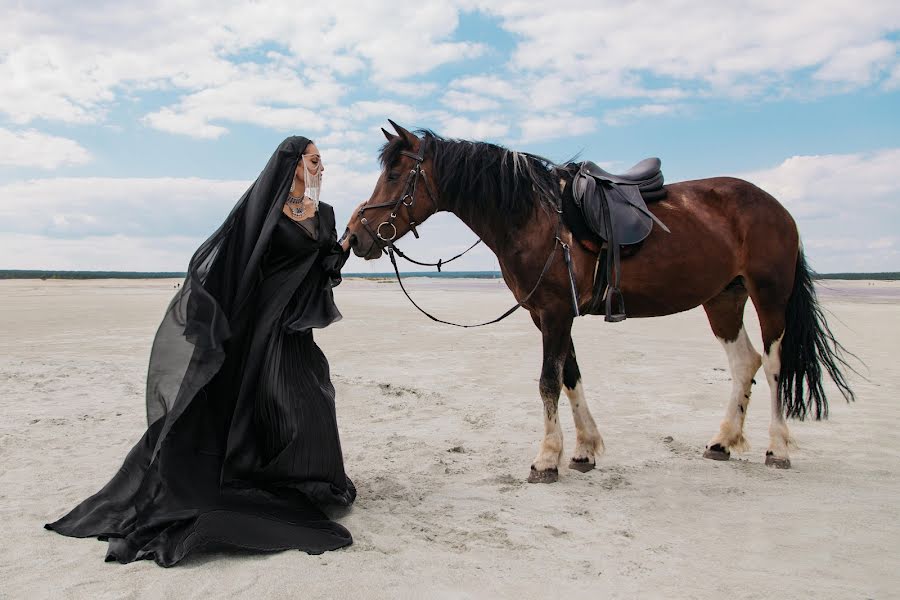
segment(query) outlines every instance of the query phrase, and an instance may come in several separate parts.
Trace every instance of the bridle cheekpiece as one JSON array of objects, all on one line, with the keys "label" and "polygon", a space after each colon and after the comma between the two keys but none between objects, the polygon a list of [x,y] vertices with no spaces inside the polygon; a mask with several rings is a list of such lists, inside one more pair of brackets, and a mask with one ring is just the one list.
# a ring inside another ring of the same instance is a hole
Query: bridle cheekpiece
[{"label": "bridle cheekpiece", "polygon": [[[416,238],[419,238],[413,213],[419,179],[423,180],[423,186],[433,205],[437,207],[436,197],[431,186],[428,181],[426,173],[422,166],[425,157],[421,152],[418,154],[403,150],[400,154],[416,160],[415,165],[407,175],[402,192],[396,200],[370,205],[366,204],[361,206],[358,211],[360,222],[373,239],[377,243],[383,248],[395,248],[394,243],[398,233],[395,222],[402,207],[406,207],[410,229]],[[388,218],[382,222],[373,230],[368,220],[364,215],[365,211],[385,207],[391,207]]]}]

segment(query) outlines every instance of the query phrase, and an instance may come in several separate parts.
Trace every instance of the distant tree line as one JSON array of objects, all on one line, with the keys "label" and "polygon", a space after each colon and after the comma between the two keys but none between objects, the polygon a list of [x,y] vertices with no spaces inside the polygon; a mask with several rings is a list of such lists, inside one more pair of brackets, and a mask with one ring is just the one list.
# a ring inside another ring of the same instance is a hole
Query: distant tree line
[{"label": "distant tree line", "polygon": [[133,272],[111,271],[57,271],[35,270],[0,270],[0,279],[137,279],[160,278],[185,278],[186,272]]},{"label": "distant tree line", "polygon": [[[139,272],[117,271],[60,271],[38,270],[0,270],[0,279],[129,279],[176,278],[184,279],[186,272]],[[878,272],[876,273],[837,273],[815,274],[814,279],[865,280],[874,280],[891,281],[900,280],[900,272]],[[450,271],[441,273],[429,272],[416,272],[406,274],[410,276],[442,277],[449,278],[493,278],[501,276],[500,272],[484,271],[455,272]],[[394,273],[344,273],[348,277],[360,277],[371,278],[392,277]]]},{"label": "distant tree line", "polygon": [[878,272],[876,273],[840,273],[814,274],[814,279],[856,280],[876,280],[889,281],[900,280],[900,272]]}]

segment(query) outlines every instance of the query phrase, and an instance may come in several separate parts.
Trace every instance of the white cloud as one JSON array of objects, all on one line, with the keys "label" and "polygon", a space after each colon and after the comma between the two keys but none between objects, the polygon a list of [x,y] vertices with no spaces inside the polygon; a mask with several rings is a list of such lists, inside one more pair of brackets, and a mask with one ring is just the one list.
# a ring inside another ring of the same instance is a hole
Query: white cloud
[{"label": "white cloud", "polygon": [[333,163],[345,165],[349,164],[371,166],[375,161],[375,157],[370,153],[355,149],[331,148],[318,143],[326,169]]},{"label": "white cloud", "polygon": [[[218,139],[238,124],[311,134],[322,148],[327,166],[324,198],[337,208],[339,222],[369,193],[376,177],[374,146],[387,116],[409,127],[425,126],[452,137],[533,143],[593,133],[602,124],[615,125],[646,117],[663,118],[692,110],[691,100],[721,97],[758,99],[840,93],[866,86],[885,92],[900,88],[896,32],[900,24],[900,4],[873,0],[865,8],[839,1],[783,3],[767,0],[709,6],[676,0],[622,2],[574,0],[563,9],[542,2],[455,0],[439,3],[334,0],[309,11],[288,0],[223,3],[200,0],[138,5],[104,0],[76,3],[51,0],[5,6],[0,40],[0,117],[9,129],[0,129],[0,166],[54,168],[91,162],[91,154],[75,141],[38,132],[31,123],[43,121],[114,126],[106,120],[125,106],[149,128],[197,138]],[[196,243],[218,223],[249,182],[190,179],[69,178],[10,183],[0,186],[0,232],[47,241],[57,252],[83,241],[83,263],[97,259],[87,247],[101,240],[124,257],[170,235]],[[842,260],[896,265],[897,185],[894,178],[897,150],[862,154],[792,157],[779,166],[747,175],[781,198],[798,220],[811,253],[830,270],[851,269]],[[461,11],[481,11],[505,29],[515,45],[507,57],[458,31]],[[423,242],[424,255],[454,246],[442,229]],[[463,75],[438,85],[448,64]],[[48,201],[62,194],[72,201],[62,210]]]},{"label": "white cloud", "polygon": [[91,156],[89,152],[74,140],[46,134],[35,130],[12,131],[0,127],[0,166],[27,167],[36,167],[46,169],[52,169],[65,165],[78,165],[90,162]]},{"label": "white cloud", "polygon": [[883,85],[885,90],[891,91],[893,90],[900,89],[900,63],[894,67],[890,76],[888,79],[886,79]]},{"label": "white cloud", "polygon": [[184,271],[193,253],[203,238],[175,236],[139,237],[120,235],[92,236],[77,238],[53,238],[32,234],[0,233],[0,256],[4,257],[0,268],[36,270],[102,270],[125,271]]},{"label": "white cloud", "polygon": [[511,129],[509,125],[492,117],[481,119],[471,119],[464,117],[444,114],[440,118],[440,134],[448,137],[475,140],[497,140],[505,137]]},{"label": "white cloud", "polygon": [[479,75],[468,76],[457,79],[451,82],[451,88],[461,89],[469,92],[510,101],[521,99],[522,91],[512,84],[511,82],[495,76]]},{"label": "white cloud", "polygon": [[898,45],[883,39],[864,45],[840,49],[835,55],[828,59],[815,74],[816,78],[827,81],[864,85],[868,84],[879,77],[886,67],[897,61]]},{"label": "white cloud", "polygon": [[456,90],[448,90],[441,99],[441,102],[450,109],[462,112],[479,112],[499,109],[501,105],[498,101],[484,96],[468,92],[463,92]]},{"label": "white cloud", "polygon": [[590,133],[596,130],[597,123],[595,118],[564,113],[531,116],[520,122],[521,136],[521,143],[531,143],[544,140],[570,136],[575,136]]},{"label": "white cloud", "polygon": [[[597,2],[585,0],[568,3],[565,11],[548,10],[545,4],[517,2],[501,4],[483,3],[483,9],[499,17],[503,28],[521,38],[513,55],[513,66],[522,72],[558,75],[576,87],[584,81],[603,82],[605,96],[615,95],[617,86],[626,90],[628,95],[640,96],[652,87],[701,88],[728,95],[732,86],[764,78],[770,86],[777,86],[809,69],[822,69],[831,80],[847,83],[861,83],[858,70],[879,72],[885,62],[897,64],[896,52],[889,58],[891,43],[881,38],[900,26],[900,6],[889,0],[867,2],[864,11],[857,4],[842,2],[805,2],[783,3],[764,0],[718,5],[713,12],[704,3],[688,3],[678,0],[622,2]],[[573,15],[577,15],[578,31],[595,32],[587,44],[585,36],[560,34],[571,29]]]},{"label": "white cloud", "polygon": [[[250,182],[185,178],[51,178],[0,185],[0,268],[152,270],[182,270],[194,249],[218,225]],[[791,157],[775,167],[739,175],[769,191],[785,205],[797,221],[812,267],[821,271],[900,271],[900,242],[895,231],[900,220],[900,184],[895,176],[895,166],[900,160],[900,148],[860,154]],[[379,173],[373,169],[347,167],[364,158],[361,154],[323,149],[327,164],[322,197],[336,208],[338,230],[342,230],[354,207],[368,198]],[[464,247],[459,241],[475,238],[453,215],[436,215],[420,228],[422,240],[404,239],[403,249],[415,257],[434,258],[450,256]],[[476,252],[455,267],[474,270],[496,269],[496,261],[488,251]],[[389,270],[389,264],[354,262],[347,266],[350,271]],[[64,195],[68,200],[62,207],[54,200]]]},{"label": "white cloud", "polygon": [[147,115],[143,121],[149,125],[162,130],[202,138],[217,138],[228,130],[212,122],[249,123],[281,131],[302,131],[317,132],[325,130],[328,124],[316,109],[336,103],[343,93],[343,87],[326,74],[307,71],[305,78],[286,68],[261,68],[256,65],[243,65],[238,69],[239,75],[233,80],[186,96],[177,104]]},{"label": "white cloud", "polygon": [[[0,231],[72,238],[121,234],[142,237],[153,237],[164,233],[189,236],[208,234],[221,222],[251,182],[236,180],[215,180],[195,178],[51,178],[12,183],[0,186]],[[323,183],[323,199],[342,213],[347,213],[370,194],[378,175],[376,171],[351,170],[342,163],[328,162]],[[67,198],[63,205],[58,202],[61,197]]]},{"label": "white cloud", "polygon": [[[192,178],[130,178],[68,177],[30,180],[0,186],[0,231],[70,238],[116,235],[151,237],[165,234],[174,235],[199,236],[214,229],[249,185],[250,181],[227,181]],[[59,198],[66,198],[64,203],[59,203]]]},{"label": "white cloud", "polygon": [[408,82],[394,80],[389,82],[381,82],[382,86],[382,92],[406,99],[413,99],[422,98],[430,95],[440,88],[436,83],[426,82],[420,80]]},{"label": "white cloud", "polygon": [[[267,0],[251,3],[214,3],[209,0],[134,6],[113,2],[20,4],[7,10],[0,34],[0,114],[19,126],[41,119],[71,123],[100,123],[125,99],[145,100],[149,91],[158,93],[142,122],[165,132],[207,139],[221,138],[234,124],[247,123],[281,131],[325,132],[358,127],[359,122],[387,116],[424,125],[448,120],[434,103],[481,123],[500,113],[513,129],[519,121],[528,121],[521,139],[537,140],[571,132],[541,126],[533,115],[562,113],[585,114],[604,99],[636,99],[640,108],[684,105],[691,98],[715,96],[764,98],[839,93],[861,86],[898,87],[897,43],[889,37],[900,25],[900,8],[889,0],[871,0],[864,10],[843,1],[785,3],[762,0],[718,6],[713,12],[704,4],[673,0],[624,2],[576,0],[562,9],[545,3],[460,0],[425,4],[413,0],[333,1],[305,11],[289,0]],[[462,39],[458,27],[462,11],[487,14],[516,39],[508,62],[476,75],[465,75],[439,87],[430,77],[436,68],[485,56],[489,63],[499,56],[482,41]],[[371,97],[362,102],[350,92],[368,89]],[[588,122],[573,122],[570,129],[591,131]],[[628,115],[613,110],[606,118],[618,122]]]},{"label": "white cloud", "polygon": [[865,206],[896,207],[900,210],[900,180],[896,175],[896,166],[900,160],[900,149],[889,149],[868,153],[798,156],[790,157],[774,168],[746,173],[742,177],[759,185],[775,196],[793,212],[802,216],[827,216],[831,217],[850,212],[856,212]]},{"label": "white cloud", "polygon": [[888,237],[882,237],[867,243],[866,247],[870,249],[889,249],[897,247],[900,238],[896,237],[890,236]]},{"label": "white cloud", "polygon": [[[220,224],[251,182],[240,180],[215,180],[195,178],[114,178],[84,177],[36,179],[0,185],[0,268],[49,268],[149,270],[182,270],[194,249]],[[354,207],[369,197],[378,175],[377,171],[348,167],[349,160],[356,157],[333,153],[331,159],[326,152],[326,171],[323,183],[323,200],[335,207],[338,228],[342,229]],[[168,248],[174,243],[177,253]]]},{"label": "white cloud", "polygon": [[317,144],[325,146],[336,146],[342,144],[357,145],[370,138],[371,135],[378,131],[377,128],[372,132],[368,132],[346,129],[339,129],[333,130],[325,135],[320,137],[316,135],[315,140]]},{"label": "white cloud", "polygon": [[606,111],[603,116],[603,120],[606,124],[614,126],[622,125],[637,120],[648,117],[654,117],[672,114],[684,110],[683,106],[676,104],[645,104]]},{"label": "white cloud", "polygon": [[183,106],[178,108],[174,107],[165,107],[154,113],[146,115],[143,119],[144,123],[161,131],[205,139],[217,139],[229,131],[225,127],[208,123],[205,115],[195,113]]},{"label": "white cloud", "polygon": [[[403,80],[429,71],[440,65],[477,56],[484,49],[477,43],[452,41],[459,14],[453,3],[423,4],[410,0],[358,3],[340,0],[317,6],[315,10],[301,10],[290,0],[227,4],[198,0],[133,7],[110,3],[42,5],[7,9],[0,33],[0,110],[18,124],[40,119],[77,123],[102,121],[108,108],[124,96],[153,89],[187,94],[177,103],[150,113],[145,122],[167,131],[215,138],[224,132],[216,121],[253,123],[280,129],[300,119],[308,130],[309,114],[301,110],[334,104],[344,91],[336,79],[366,71],[369,78],[389,88],[409,84]],[[386,14],[403,14],[403,32],[377,25]]]},{"label": "white cloud", "polygon": [[900,252],[897,246],[896,232],[900,221],[900,181],[896,176],[896,166],[900,160],[900,149],[886,149],[877,152],[835,155],[793,156],[774,168],[746,173],[739,176],[756,184],[776,197],[791,213],[796,221],[813,268],[821,272],[852,271],[900,271]]},{"label": "white cloud", "polygon": [[394,101],[384,100],[367,100],[353,103],[346,111],[347,117],[354,121],[361,121],[368,120],[374,117],[384,121],[389,118],[397,122],[411,122],[420,117],[421,113],[413,107],[407,104]]}]

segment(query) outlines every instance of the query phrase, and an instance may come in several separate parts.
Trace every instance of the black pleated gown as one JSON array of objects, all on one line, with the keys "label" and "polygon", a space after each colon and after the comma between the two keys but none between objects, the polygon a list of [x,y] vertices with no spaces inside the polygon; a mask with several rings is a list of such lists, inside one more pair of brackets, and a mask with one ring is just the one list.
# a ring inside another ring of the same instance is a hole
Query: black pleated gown
[{"label": "black pleated gown", "polygon": [[278,217],[260,264],[259,281],[247,312],[251,316],[239,335],[226,341],[224,363],[160,438],[167,417],[156,420],[130,452],[121,468],[104,488],[47,528],[71,537],[97,537],[109,541],[107,560],[124,563],[151,558],[162,566],[172,566],[192,552],[234,550],[269,551],[296,549],[315,554],[352,544],[350,532],[327,517],[318,507],[329,504],[349,507],[357,492],[345,473],[336,419],[335,395],[326,358],[313,339],[312,329],[326,326],[340,318],[330,289],[340,281],[339,272],[346,258],[336,241],[333,209],[322,202],[311,232],[284,215]]}]

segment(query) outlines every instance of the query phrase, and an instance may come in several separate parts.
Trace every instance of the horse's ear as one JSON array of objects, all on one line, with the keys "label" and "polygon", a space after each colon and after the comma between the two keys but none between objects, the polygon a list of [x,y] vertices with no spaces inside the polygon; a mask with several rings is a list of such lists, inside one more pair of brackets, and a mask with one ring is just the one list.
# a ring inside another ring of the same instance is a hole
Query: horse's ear
[{"label": "horse's ear", "polygon": [[390,119],[388,119],[389,122],[397,132],[407,143],[411,147],[413,147],[415,143],[419,141],[417,137],[413,134],[407,130]]},{"label": "horse's ear", "polygon": [[383,128],[380,129],[383,133],[385,137],[389,142],[394,140],[397,136],[396,135],[389,132]]}]

